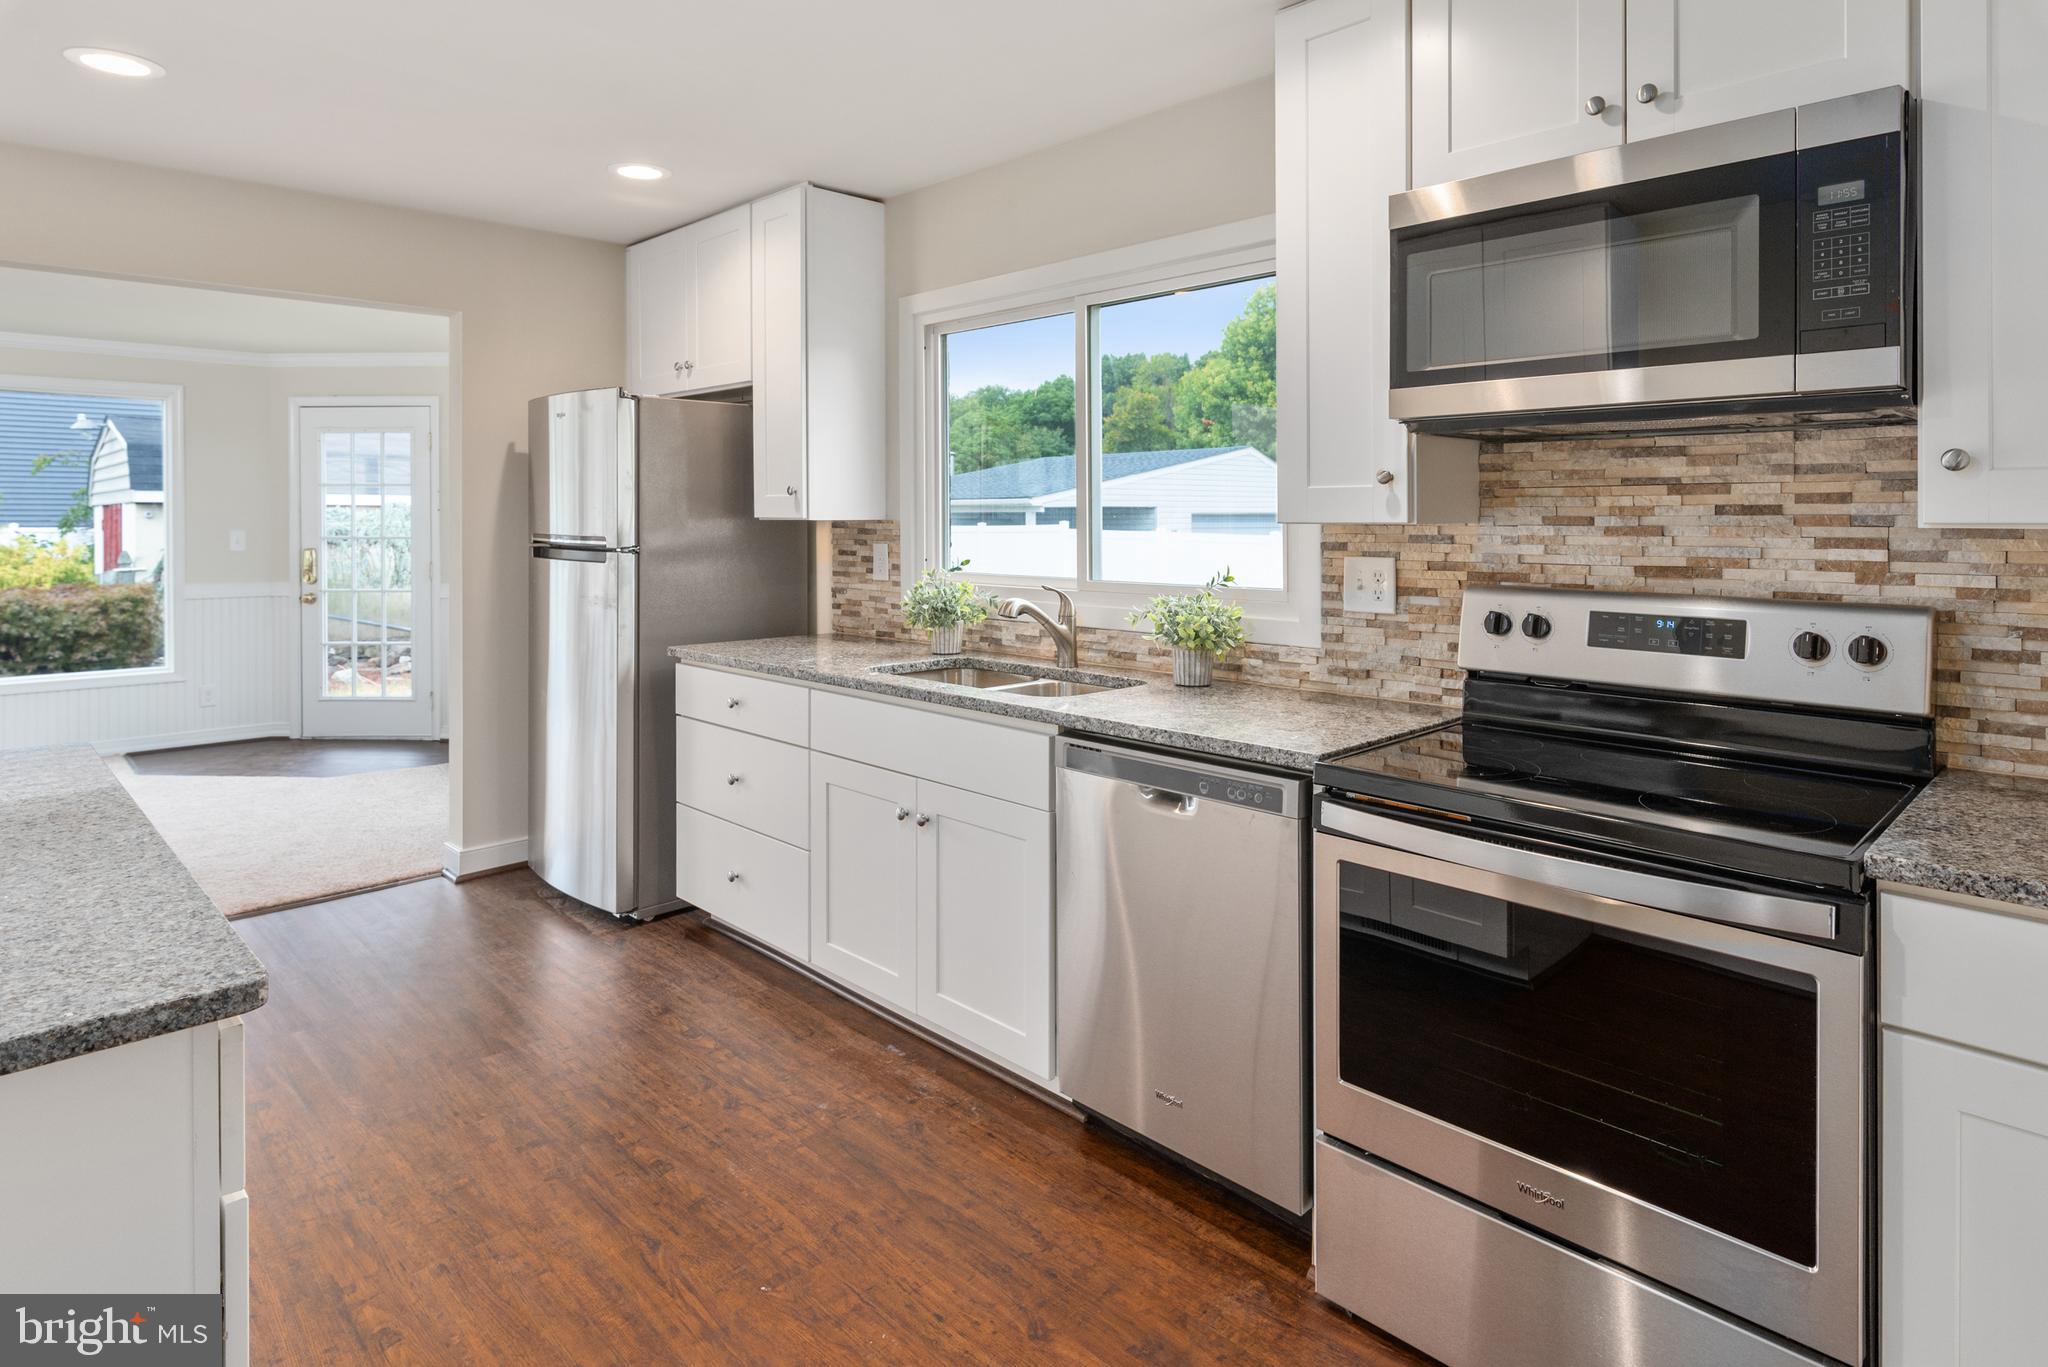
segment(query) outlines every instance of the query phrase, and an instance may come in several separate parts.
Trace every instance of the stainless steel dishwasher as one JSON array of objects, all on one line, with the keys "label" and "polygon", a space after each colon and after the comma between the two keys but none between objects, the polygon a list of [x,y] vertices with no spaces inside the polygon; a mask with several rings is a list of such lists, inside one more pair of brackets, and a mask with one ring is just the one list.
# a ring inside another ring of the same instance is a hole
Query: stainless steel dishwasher
[{"label": "stainless steel dishwasher", "polygon": [[1305,782],[1084,740],[1058,741],[1057,1055],[1061,1086],[1079,1105],[1286,1211],[1301,1214],[1309,1207],[1303,882]]}]

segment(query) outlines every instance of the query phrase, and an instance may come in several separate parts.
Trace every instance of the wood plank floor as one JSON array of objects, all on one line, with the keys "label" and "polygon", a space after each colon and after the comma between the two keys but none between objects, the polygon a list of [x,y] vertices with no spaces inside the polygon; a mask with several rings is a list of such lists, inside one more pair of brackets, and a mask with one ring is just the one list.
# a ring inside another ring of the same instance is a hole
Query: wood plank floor
[{"label": "wood plank floor", "polygon": [[138,774],[246,777],[329,777],[448,763],[447,742],[392,740],[309,740],[269,738],[131,753],[125,758]]},{"label": "wood plank floor", "polygon": [[1359,1362],[1388,1367],[1427,1363],[1312,1296],[1305,1238],[1165,1162],[1048,1107],[685,916],[629,929],[569,907],[522,871],[467,883],[422,882],[237,923],[272,975],[270,1004],[248,1017],[254,1360],[261,1363],[1095,1362]]}]

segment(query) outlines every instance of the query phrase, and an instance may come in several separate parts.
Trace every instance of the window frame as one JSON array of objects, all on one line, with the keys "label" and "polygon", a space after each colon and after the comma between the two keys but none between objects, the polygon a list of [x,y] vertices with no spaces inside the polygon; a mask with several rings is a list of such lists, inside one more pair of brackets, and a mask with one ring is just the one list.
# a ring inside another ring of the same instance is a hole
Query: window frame
[{"label": "window frame", "polygon": [[182,553],[186,530],[183,466],[183,385],[124,380],[0,374],[0,389],[155,400],[163,405],[164,468],[166,519],[163,607],[164,664],[127,669],[0,677],[0,696],[54,691],[180,683],[187,677],[179,668],[178,629],[184,597]]},{"label": "window frame", "polygon": [[[905,580],[937,563],[947,544],[947,406],[942,338],[953,333],[1072,313],[1075,333],[1076,564],[1069,575],[1043,579],[969,574],[978,587],[1051,605],[1045,584],[1070,592],[1084,627],[1132,631],[1125,615],[1155,594],[1189,591],[1190,585],[1129,582],[1096,578],[1094,541],[1100,525],[1094,473],[1100,461],[1095,308],[1174,292],[1276,274],[1274,219],[1264,217],[907,297],[900,304],[904,427],[899,471]],[[1258,643],[1313,647],[1321,644],[1321,527],[1282,523],[1284,588],[1231,588],[1225,595],[1244,608],[1249,638]]]}]

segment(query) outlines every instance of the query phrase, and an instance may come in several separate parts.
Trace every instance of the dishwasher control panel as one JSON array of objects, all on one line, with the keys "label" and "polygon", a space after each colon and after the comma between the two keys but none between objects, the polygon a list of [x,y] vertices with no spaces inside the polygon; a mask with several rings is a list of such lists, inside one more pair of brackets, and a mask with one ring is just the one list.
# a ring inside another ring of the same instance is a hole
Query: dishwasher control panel
[{"label": "dishwasher control panel", "polygon": [[1294,818],[1302,814],[1301,782],[1266,778],[1252,773],[1165,757],[1155,758],[1145,753],[1069,739],[1062,741],[1060,765],[1064,768],[1128,783],[1157,792],[1200,800],[1208,800]]}]

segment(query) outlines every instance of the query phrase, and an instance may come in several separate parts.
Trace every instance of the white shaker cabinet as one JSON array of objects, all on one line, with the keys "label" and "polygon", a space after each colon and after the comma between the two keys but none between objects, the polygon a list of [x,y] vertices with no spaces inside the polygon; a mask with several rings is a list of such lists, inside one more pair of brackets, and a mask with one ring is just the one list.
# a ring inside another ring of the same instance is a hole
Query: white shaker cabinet
[{"label": "white shaker cabinet", "polygon": [[1618,145],[1624,134],[1624,0],[1414,0],[1412,12],[1413,128],[1413,185],[1431,185]]},{"label": "white shaker cabinet", "polygon": [[910,776],[825,754],[813,754],[811,762],[810,958],[814,966],[907,1013],[918,1010],[915,967],[918,781]]},{"label": "white shaker cabinet", "polygon": [[886,516],[885,425],[886,392],[883,205],[801,183],[757,201],[751,206],[755,516],[827,521],[870,519]]},{"label": "white shaker cabinet", "polygon": [[1276,17],[1276,165],[1277,193],[1279,512],[1281,522],[1415,523],[1476,521],[1478,508],[1477,443],[1466,439],[1412,436],[1386,413],[1391,368],[1388,197],[1408,189],[1408,13],[1406,0],[1306,0]]},{"label": "white shaker cabinet", "polygon": [[939,1027],[1041,1078],[1052,1074],[1052,813],[922,780],[917,785],[919,836],[917,891],[918,1013]]},{"label": "white shaker cabinet", "polygon": [[639,394],[688,394],[735,388],[748,384],[751,377],[752,244],[750,207],[743,205],[628,248],[628,388]]},{"label": "white shaker cabinet", "polygon": [[2048,206],[2048,23],[2040,0],[1921,0],[1919,12],[1920,98],[1918,115],[1921,221],[1921,394],[1918,418],[1920,519],[1924,525],[2048,526],[2048,438],[2043,437],[2037,397],[2048,366],[2048,329],[2041,326],[2041,306],[2048,301],[2048,265],[2038,241]]},{"label": "white shaker cabinet", "polygon": [[1633,141],[1888,87],[1910,85],[1910,0],[1715,0],[1710,4],[1682,3],[1678,0],[1627,0],[1626,135]]},{"label": "white shaker cabinet", "polygon": [[2040,984],[2048,975],[2048,912],[1886,887],[1879,900],[1882,1054],[1881,1314],[1883,1362],[1911,1367],[1964,1367],[2037,1361],[2048,1338],[2048,1304],[2039,1287],[2048,1257],[2048,1041],[2048,1016],[2040,1006]]}]

